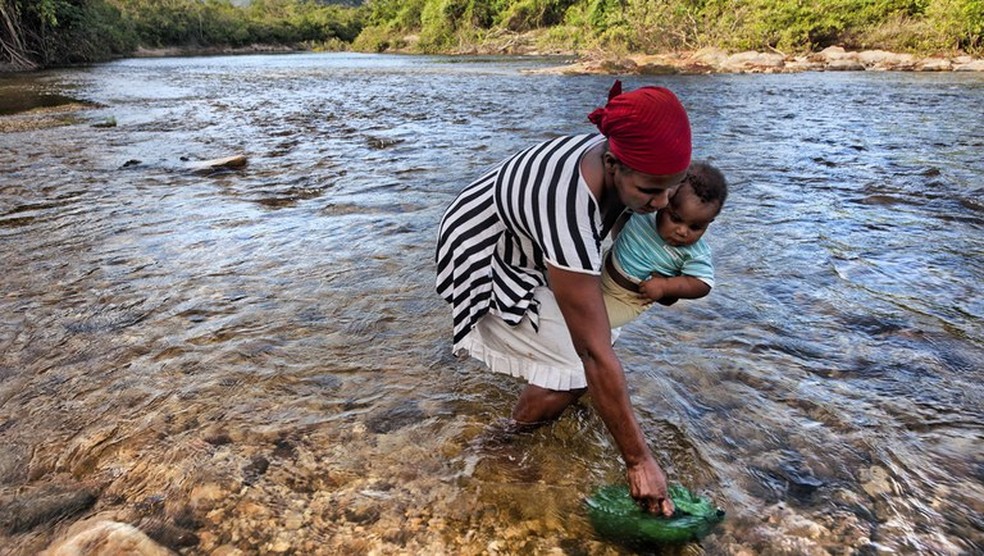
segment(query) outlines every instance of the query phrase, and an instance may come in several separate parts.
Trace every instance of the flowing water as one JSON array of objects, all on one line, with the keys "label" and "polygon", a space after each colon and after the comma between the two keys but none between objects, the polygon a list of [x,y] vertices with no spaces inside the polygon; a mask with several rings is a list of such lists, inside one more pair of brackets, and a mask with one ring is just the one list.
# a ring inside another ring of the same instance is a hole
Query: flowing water
[{"label": "flowing water", "polygon": [[[529,58],[457,58],[338,54],[139,59],[0,80],[0,95],[14,106],[54,104],[54,96],[92,103],[66,125],[0,134],[0,246],[3,292],[0,298],[0,494],[8,515],[0,519],[0,552],[34,554],[79,519],[95,515],[133,523],[182,553],[618,554],[634,550],[594,536],[582,500],[596,487],[623,479],[618,454],[589,401],[535,434],[489,443],[488,425],[507,415],[521,384],[450,356],[450,309],[433,293],[435,228],[444,208],[469,180],[513,151],[558,134],[592,131],[584,116],[603,101],[613,78],[529,73],[559,61]],[[984,552],[984,386],[984,76],[976,74],[806,73],[802,74],[625,77],[625,88],[662,83],[677,92],[691,113],[696,153],[723,168],[732,185],[728,205],[706,235],[714,249],[719,283],[708,298],[654,309],[626,328],[617,344],[643,428],[671,479],[711,496],[729,515],[704,541],[681,551],[711,554],[967,554]],[[235,154],[249,157],[246,169],[204,175],[188,170],[194,162]]]}]

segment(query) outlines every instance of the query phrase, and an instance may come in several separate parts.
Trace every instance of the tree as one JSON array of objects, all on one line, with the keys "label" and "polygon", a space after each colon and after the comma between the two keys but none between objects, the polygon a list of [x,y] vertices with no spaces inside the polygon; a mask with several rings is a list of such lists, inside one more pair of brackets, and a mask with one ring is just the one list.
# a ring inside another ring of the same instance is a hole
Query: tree
[{"label": "tree", "polygon": [[118,11],[103,0],[0,0],[0,61],[14,69],[34,69],[51,65],[89,62],[124,52],[133,47],[132,37],[127,31],[128,27],[122,20]]}]

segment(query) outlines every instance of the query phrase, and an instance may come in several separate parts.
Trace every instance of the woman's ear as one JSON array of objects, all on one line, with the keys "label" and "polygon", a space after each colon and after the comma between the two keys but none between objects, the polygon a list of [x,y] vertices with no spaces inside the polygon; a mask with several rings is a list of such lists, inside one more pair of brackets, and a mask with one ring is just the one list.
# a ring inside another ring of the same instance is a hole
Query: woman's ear
[{"label": "woman's ear", "polygon": [[606,151],[603,156],[603,161],[605,168],[606,172],[614,172],[615,168],[619,164],[619,160],[609,151]]}]

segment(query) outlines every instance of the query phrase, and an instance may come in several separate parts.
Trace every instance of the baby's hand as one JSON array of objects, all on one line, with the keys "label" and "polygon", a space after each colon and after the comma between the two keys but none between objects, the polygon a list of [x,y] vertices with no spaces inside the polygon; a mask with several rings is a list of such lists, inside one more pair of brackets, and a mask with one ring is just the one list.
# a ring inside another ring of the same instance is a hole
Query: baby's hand
[{"label": "baby's hand", "polygon": [[641,294],[652,301],[657,301],[663,298],[667,278],[659,275],[652,275],[646,280],[642,281],[639,285]]}]

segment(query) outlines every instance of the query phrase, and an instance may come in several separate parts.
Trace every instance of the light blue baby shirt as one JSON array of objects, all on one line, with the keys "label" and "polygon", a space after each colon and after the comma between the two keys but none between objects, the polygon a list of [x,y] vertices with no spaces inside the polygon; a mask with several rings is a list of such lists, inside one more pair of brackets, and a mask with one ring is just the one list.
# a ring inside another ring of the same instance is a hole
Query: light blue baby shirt
[{"label": "light blue baby shirt", "polygon": [[640,281],[644,280],[654,273],[669,277],[683,275],[696,277],[713,288],[714,284],[714,270],[710,248],[703,238],[691,245],[677,247],[666,244],[657,231],[657,213],[634,213],[625,224],[621,232],[616,238],[613,248],[613,254],[618,267],[628,275]]}]

